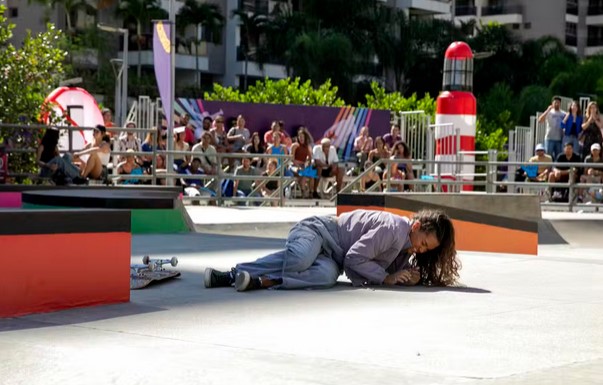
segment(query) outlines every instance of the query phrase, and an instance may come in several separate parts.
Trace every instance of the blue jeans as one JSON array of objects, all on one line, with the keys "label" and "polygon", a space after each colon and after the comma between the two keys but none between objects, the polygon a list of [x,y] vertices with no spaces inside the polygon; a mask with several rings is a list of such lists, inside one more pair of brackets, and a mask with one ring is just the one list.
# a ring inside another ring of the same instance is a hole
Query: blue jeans
[{"label": "blue jeans", "polygon": [[554,161],[555,161],[557,157],[562,151],[562,141],[560,140],[545,140],[545,143],[546,153],[552,156],[553,160]]},{"label": "blue jeans", "polygon": [[235,267],[237,271],[242,270],[246,271],[254,278],[265,275],[270,279],[282,278],[283,284],[274,287],[280,289],[327,288],[334,286],[340,273],[338,264],[330,257],[324,254],[323,245],[323,236],[307,226],[303,222],[298,224],[290,231],[286,244],[286,249],[271,254],[252,262],[239,264]]},{"label": "blue jeans", "polygon": [[579,143],[577,136],[573,135],[565,135],[563,139],[563,147],[568,143],[572,143],[574,153],[578,154],[582,153],[580,144]]}]

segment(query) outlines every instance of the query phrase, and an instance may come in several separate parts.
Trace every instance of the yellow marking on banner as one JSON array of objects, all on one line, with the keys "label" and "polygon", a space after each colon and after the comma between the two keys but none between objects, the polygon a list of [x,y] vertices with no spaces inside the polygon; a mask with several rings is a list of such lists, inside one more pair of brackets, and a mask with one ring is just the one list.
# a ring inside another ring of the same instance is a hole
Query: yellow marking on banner
[{"label": "yellow marking on banner", "polygon": [[159,39],[162,46],[166,53],[170,53],[171,46],[170,41],[170,39],[168,38],[166,33],[162,22],[157,22],[156,26]]}]

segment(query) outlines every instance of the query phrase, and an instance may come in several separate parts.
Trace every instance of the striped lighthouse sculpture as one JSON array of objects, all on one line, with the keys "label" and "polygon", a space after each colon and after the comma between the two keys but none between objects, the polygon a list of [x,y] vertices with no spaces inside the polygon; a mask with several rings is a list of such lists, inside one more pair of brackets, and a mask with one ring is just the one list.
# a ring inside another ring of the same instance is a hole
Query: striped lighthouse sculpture
[{"label": "striped lighthouse sculpture", "polygon": [[[475,158],[475,154],[464,154],[460,156],[457,152],[462,151],[474,152],[475,148],[476,122],[476,100],[472,92],[473,88],[473,54],[469,45],[463,42],[453,42],[447,49],[445,53],[443,77],[443,92],[438,96],[437,101],[435,135],[436,143],[435,160],[472,162]],[[444,179],[473,181],[474,165],[462,165],[458,167],[454,163],[440,165],[440,175]],[[473,185],[467,184],[462,186],[462,190],[473,190]]]}]

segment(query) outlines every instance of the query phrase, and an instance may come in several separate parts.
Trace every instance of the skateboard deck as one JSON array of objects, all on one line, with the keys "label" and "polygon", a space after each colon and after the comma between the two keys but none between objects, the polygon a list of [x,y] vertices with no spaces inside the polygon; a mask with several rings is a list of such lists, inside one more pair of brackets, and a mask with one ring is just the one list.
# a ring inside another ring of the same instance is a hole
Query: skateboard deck
[{"label": "skateboard deck", "polygon": [[145,255],[142,260],[143,264],[137,264],[131,265],[130,282],[130,289],[132,290],[144,288],[153,283],[158,282],[177,277],[181,275],[180,271],[170,270],[166,270],[162,265],[169,264],[175,267],[179,263],[176,257],[169,259],[152,259]]}]

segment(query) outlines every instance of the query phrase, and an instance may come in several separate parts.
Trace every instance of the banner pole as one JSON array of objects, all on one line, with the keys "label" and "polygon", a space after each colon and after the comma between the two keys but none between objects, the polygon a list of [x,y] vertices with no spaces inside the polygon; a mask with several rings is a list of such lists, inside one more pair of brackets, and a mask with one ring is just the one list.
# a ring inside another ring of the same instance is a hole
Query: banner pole
[{"label": "banner pole", "polygon": [[[174,149],[174,117],[173,108],[175,97],[175,34],[176,30],[175,21],[175,7],[174,0],[170,0],[169,7],[170,35],[170,86],[168,102],[169,106],[168,110],[171,116],[167,117],[168,125],[167,146],[166,167],[169,174],[173,168],[174,161],[171,153]],[[166,182],[170,186],[174,185],[174,178],[168,178]]]}]

